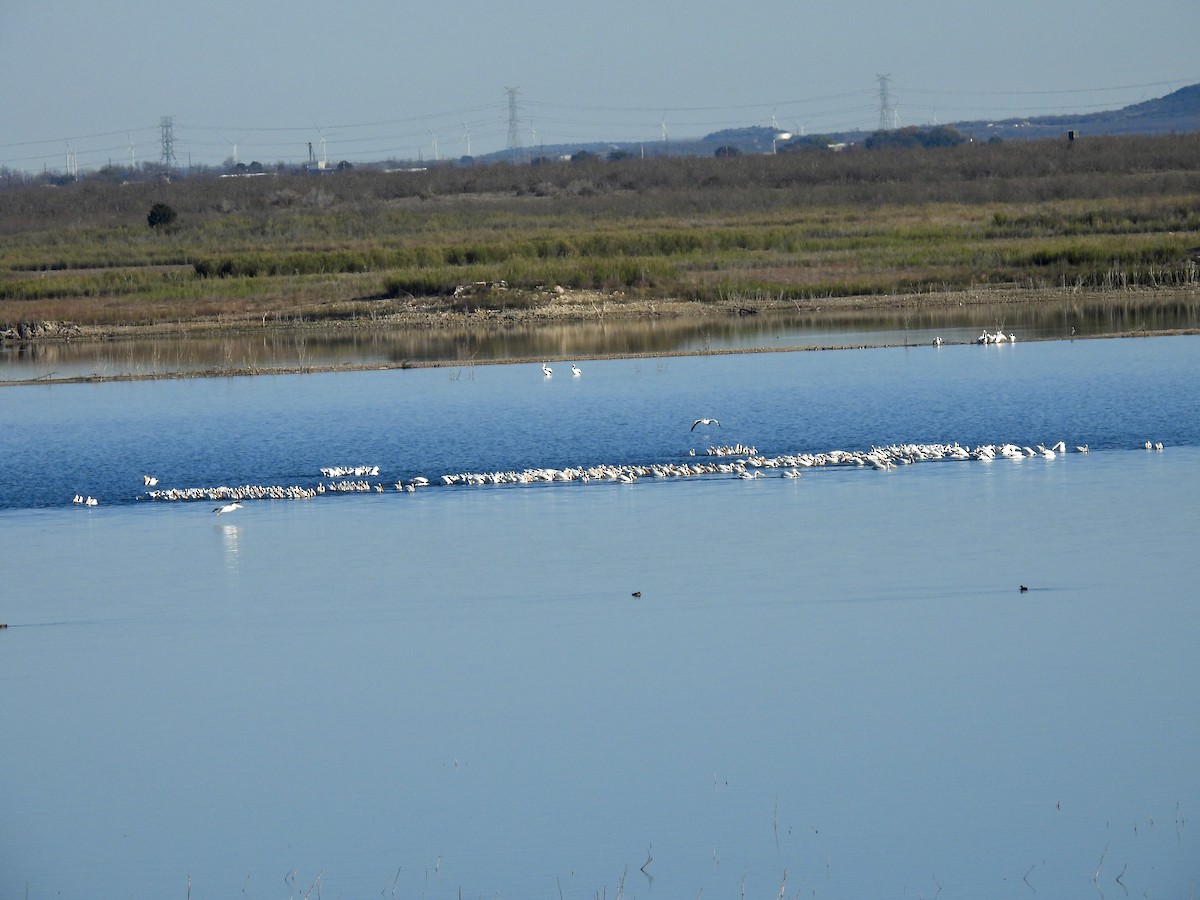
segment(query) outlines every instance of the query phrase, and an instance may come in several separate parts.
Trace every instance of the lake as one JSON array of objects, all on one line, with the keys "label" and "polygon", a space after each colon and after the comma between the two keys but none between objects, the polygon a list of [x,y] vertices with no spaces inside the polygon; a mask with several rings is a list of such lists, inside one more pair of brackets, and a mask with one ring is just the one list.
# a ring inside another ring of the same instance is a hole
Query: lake
[{"label": "lake", "polygon": [[[1200,804],[1195,536],[1200,532],[1200,370],[1195,336],[586,362],[581,376],[523,365],[4,388],[0,536],[9,568],[0,605],[0,791],[0,897],[751,897],[1193,895],[1200,880],[1194,812]],[[711,459],[707,448],[743,444],[766,456],[920,443],[1050,445],[1062,439],[1068,453],[896,466],[816,465],[795,478],[719,475],[445,487],[440,475],[591,465],[677,465]],[[379,491],[253,502],[218,517],[211,502],[151,501],[144,474],[166,487],[330,484],[321,467],[379,465]]]}]

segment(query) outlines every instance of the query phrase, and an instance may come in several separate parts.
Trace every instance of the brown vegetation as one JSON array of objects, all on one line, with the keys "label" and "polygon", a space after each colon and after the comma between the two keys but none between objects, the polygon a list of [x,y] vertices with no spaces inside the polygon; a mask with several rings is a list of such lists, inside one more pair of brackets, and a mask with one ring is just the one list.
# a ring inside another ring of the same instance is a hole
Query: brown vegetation
[{"label": "brown vegetation", "polygon": [[[394,319],[448,312],[517,315],[615,315],[628,303],[644,311],[679,302],[734,306],[751,302],[814,304],[834,298],[928,295],[966,290],[1107,289],[1196,285],[1200,222],[1200,135],[898,149],[800,152],[786,155],[600,160],[517,165],[435,166],[418,172],[342,171],[321,175],[275,173],[252,178],[176,177],[168,183],[97,180],[54,187],[11,184],[0,190],[0,331],[23,322],[62,321],[91,326]],[[148,211],[165,207],[176,214],[167,227],[148,227]]]}]

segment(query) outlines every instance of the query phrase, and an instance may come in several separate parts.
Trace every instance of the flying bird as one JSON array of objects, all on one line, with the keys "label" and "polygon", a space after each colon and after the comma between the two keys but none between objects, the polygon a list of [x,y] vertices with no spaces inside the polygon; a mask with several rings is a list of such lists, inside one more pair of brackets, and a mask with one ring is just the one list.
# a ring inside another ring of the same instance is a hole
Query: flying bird
[{"label": "flying bird", "polygon": [[231,512],[235,510],[244,508],[240,502],[234,501],[212,509],[216,515],[220,515]]},{"label": "flying bird", "polygon": [[694,421],[690,430],[694,431],[697,426],[702,425],[708,426],[713,424],[720,428],[720,422],[713,418],[702,418]]}]

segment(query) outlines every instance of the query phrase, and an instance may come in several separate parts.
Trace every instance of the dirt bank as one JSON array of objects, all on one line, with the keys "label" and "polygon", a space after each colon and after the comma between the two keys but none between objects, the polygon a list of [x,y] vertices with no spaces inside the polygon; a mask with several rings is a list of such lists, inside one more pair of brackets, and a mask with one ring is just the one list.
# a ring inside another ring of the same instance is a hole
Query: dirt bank
[{"label": "dirt bank", "polygon": [[1185,296],[1194,299],[1197,291],[1188,289],[1105,292],[1064,289],[1056,291],[997,288],[930,293],[821,298],[799,301],[761,297],[712,302],[634,298],[624,294],[554,288],[534,295],[488,286],[450,298],[363,299],[339,305],[336,316],[323,315],[319,308],[284,320],[256,315],[185,319],[151,324],[84,324],[44,321],[22,322],[0,333],[0,342],[98,341],[125,338],[237,333],[269,327],[313,332],[382,329],[426,330],[469,326],[512,325],[557,322],[644,319],[686,319],[695,320],[790,312],[818,316],[853,310],[939,309],[987,304],[1034,304],[1076,298],[1124,300],[1162,296]]}]

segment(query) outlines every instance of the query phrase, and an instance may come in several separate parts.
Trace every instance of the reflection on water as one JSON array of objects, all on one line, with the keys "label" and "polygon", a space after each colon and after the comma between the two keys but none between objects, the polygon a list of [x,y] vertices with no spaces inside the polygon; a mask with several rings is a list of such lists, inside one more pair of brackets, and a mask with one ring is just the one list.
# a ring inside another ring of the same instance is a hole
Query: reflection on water
[{"label": "reflection on water", "polygon": [[236,570],[238,562],[238,556],[240,549],[240,536],[238,526],[230,524],[217,526],[222,538],[226,567],[231,570]]},{"label": "reflection on water", "polygon": [[246,371],[348,365],[424,363],[463,364],[493,360],[675,353],[713,350],[927,344],[937,335],[947,342],[972,342],[983,329],[1011,331],[1020,341],[1200,328],[1200,299],[1172,294],[1111,298],[1080,295],[1077,299],[1011,304],[965,304],[949,308],[847,309],[732,315],[699,320],[653,319],[471,325],[430,329],[397,328],[313,332],[270,328],[225,336],[187,336],[90,342],[9,345],[0,348],[0,380]]}]

